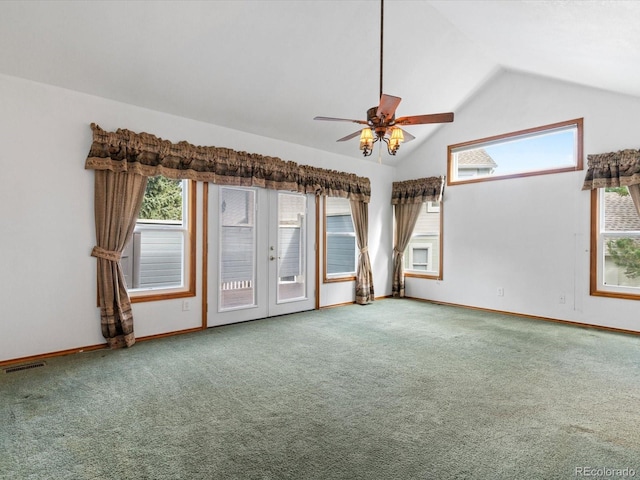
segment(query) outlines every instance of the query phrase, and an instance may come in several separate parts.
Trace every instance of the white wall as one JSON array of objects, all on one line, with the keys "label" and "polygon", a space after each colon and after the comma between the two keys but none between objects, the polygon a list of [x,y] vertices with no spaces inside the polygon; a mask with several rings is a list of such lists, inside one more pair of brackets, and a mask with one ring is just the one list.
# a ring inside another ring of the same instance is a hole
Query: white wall
[{"label": "white wall", "polygon": [[[590,193],[581,189],[585,171],[450,186],[444,190],[444,277],[442,281],[408,278],[406,282],[406,296],[635,331],[640,331],[637,315],[640,302],[589,296],[589,265]],[[611,93],[516,72],[497,73],[471,100],[455,112],[455,123],[442,126],[417,152],[397,169],[397,180],[446,174],[448,145],[582,117],[584,121],[584,159],[586,168],[586,155],[638,147],[638,117],[640,113],[640,99]],[[504,288],[504,297],[497,296],[498,287]],[[566,304],[560,304],[560,294],[566,295]]]},{"label": "white wall", "polygon": [[[193,144],[221,146],[280,158],[369,177],[372,184],[372,198],[370,206],[370,250],[377,296],[387,295],[391,293],[389,253],[392,249],[390,181],[394,174],[393,168],[359,159],[333,155],[292,144],[272,140],[71,91],[7,76],[0,75],[0,130],[2,134],[0,161],[2,184],[0,191],[0,216],[3,226],[0,243],[3,259],[0,274],[0,361],[105,343],[100,330],[99,312],[96,306],[96,260],[89,255],[95,243],[93,212],[93,172],[83,168],[92,139],[90,123],[95,122],[107,131],[124,128],[138,132],[145,131],[174,142],[185,140]],[[190,300],[191,310],[183,313],[181,299],[133,304],[136,336],[140,337],[199,327],[202,320],[201,236],[202,228],[201,209],[198,213],[198,248],[197,297]],[[322,285],[321,298],[323,306],[354,300],[353,283]],[[198,196],[200,203],[203,193],[200,185]]]}]

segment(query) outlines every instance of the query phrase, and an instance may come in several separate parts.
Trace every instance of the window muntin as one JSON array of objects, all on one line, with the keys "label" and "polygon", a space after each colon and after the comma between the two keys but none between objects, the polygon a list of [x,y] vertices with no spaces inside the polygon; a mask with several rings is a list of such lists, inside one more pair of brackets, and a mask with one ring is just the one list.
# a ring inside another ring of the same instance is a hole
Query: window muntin
[{"label": "window muntin", "polygon": [[153,177],[148,179],[147,187],[141,210],[132,239],[123,252],[121,263],[132,302],[137,302],[195,295],[195,290],[193,253],[195,246],[195,238],[192,232],[195,221],[195,182],[184,180],[173,180],[162,177]]},{"label": "window muntin", "polygon": [[355,231],[351,215],[350,203],[348,199],[333,197],[324,197],[324,221],[325,241],[324,282],[351,280],[355,278],[356,268],[356,242]]},{"label": "window muntin", "polygon": [[594,224],[592,231],[591,294],[627,298],[640,299],[640,218],[626,187],[600,188],[592,191],[592,220]]},{"label": "window muntin", "polygon": [[582,140],[582,118],[559,123],[448,146],[448,185],[468,183],[579,170],[583,169]]},{"label": "window muntin", "polygon": [[440,202],[426,202],[423,206],[417,221],[410,241],[404,253],[404,268],[406,276],[412,276],[439,279],[442,279],[442,207]]}]

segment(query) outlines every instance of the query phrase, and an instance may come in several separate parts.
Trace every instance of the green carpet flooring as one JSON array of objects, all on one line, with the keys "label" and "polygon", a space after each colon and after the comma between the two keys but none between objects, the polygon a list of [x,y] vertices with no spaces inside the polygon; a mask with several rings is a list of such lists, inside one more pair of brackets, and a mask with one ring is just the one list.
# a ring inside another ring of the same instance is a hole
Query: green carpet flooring
[{"label": "green carpet flooring", "polygon": [[599,478],[624,478],[624,468],[640,477],[640,337],[402,299],[385,299],[366,306],[354,305],[290,315],[140,343],[128,350],[103,350],[47,360],[46,367],[0,374],[0,479],[320,479],[439,479],[578,479],[584,472],[610,474]]}]

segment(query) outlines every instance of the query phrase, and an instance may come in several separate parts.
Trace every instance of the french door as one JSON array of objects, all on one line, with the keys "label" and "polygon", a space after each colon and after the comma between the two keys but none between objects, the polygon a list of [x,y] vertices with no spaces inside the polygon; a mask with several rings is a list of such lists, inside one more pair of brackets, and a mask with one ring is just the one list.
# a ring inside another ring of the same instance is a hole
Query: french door
[{"label": "french door", "polygon": [[207,325],[214,326],[313,309],[315,305],[315,213],[314,196],[266,189],[211,185],[209,189],[209,200],[208,302]]}]

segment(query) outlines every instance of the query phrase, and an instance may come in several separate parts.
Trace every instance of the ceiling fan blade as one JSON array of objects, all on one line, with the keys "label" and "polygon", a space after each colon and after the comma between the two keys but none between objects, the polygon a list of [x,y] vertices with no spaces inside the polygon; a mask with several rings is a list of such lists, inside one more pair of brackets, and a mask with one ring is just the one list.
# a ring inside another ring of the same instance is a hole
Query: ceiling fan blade
[{"label": "ceiling fan blade", "polygon": [[314,116],[314,120],[331,121],[339,121],[356,123],[361,124],[367,124],[367,121],[361,120],[348,119],[329,117],[320,116],[316,116],[315,118]]},{"label": "ceiling fan blade", "polygon": [[410,125],[421,124],[442,123],[453,122],[454,114],[450,112],[450,113],[429,114],[425,115],[412,116],[402,117],[395,120],[395,125]]},{"label": "ceiling fan blade", "polygon": [[361,132],[361,130],[359,130],[351,134],[337,140],[337,142],[340,142],[349,140],[358,136],[360,136]]},{"label": "ceiling fan blade", "polygon": [[406,143],[407,142],[414,140],[416,137],[411,134],[405,130],[400,128],[395,125],[394,126],[387,128],[385,133],[388,138],[390,138],[393,134],[393,130],[396,129],[401,130],[403,135],[403,139],[402,141]]},{"label": "ceiling fan blade", "polygon": [[416,137],[407,132],[406,130],[402,129],[401,129],[403,133],[405,143],[415,139]]},{"label": "ceiling fan blade", "polygon": [[393,95],[382,94],[380,99],[380,103],[377,109],[376,115],[380,118],[384,117],[388,119],[392,118],[398,106],[402,99],[399,97],[391,96]]}]

